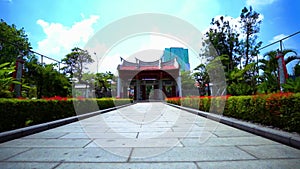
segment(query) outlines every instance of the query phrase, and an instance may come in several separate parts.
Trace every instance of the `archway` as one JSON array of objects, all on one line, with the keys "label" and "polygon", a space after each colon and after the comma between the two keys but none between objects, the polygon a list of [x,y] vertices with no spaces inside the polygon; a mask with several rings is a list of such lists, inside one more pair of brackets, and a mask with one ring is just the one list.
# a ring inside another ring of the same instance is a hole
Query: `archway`
[{"label": "archway", "polygon": [[135,100],[163,100],[167,97],[181,97],[181,79],[179,71],[179,66],[176,59],[166,62],[161,62],[161,60],[156,61],[152,62],[144,62],[139,60],[135,63],[124,60],[122,64],[118,66],[119,77],[118,80],[118,96],[121,98],[131,98]]}]

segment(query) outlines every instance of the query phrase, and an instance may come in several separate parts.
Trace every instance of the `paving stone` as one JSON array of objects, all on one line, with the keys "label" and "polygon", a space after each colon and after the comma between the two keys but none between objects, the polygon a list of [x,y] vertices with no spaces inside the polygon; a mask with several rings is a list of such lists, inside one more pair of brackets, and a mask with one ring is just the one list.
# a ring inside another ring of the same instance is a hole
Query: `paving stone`
[{"label": "paving stone", "polygon": [[8,158],[20,153],[24,152],[30,149],[28,148],[14,148],[0,147],[0,161],[1,161]]},{"label": "paving stone", "polygon": [[107,128],[125,128],[123,127],[130,128],[140,128],[141,124],[142,123],[137,123],[126,120],[122,121],[113,121],[105,122],[105,125],[107,125]]},{"label": "paving stone", "polygon": [[[6,160],[11,162],[15,161],[19,161],[19,162],[23,161],[40,162],[124,162],[128,159],[131,149],[126,148],[118,149],[107,149],[97,148],[93,147],[95,148],[35,148],[18,155]],[[121,153],[125,156],[119,156],[111,153],[112,152],[123,152]],[[114,150],[112,151],[107,151],[109,150]]]},{"label": "paving stone", "polygon": [[300,164],[300,159],[285,159],[283,160],[279,159],[273,160],[275,159],[269,160],[257,160],[239,161],[235,161],[207,162],[198,162],[197,165],[202,169],[221,168],[240,169],[287,169],[292,169],[299,168]]},{"label": "paving stone", "polygon": [[139,138],[193,138],[208,137],[208,138],[212,137],[216,137],[215,135],[209,132],[195,131],[188,132],[190,131],[183,132],[185,131],[175,132],[171,131],[165,132],[152,132],[148,131],[146,132],[139,132],[138,137]]},{"label": "paving stone", "polygon": [[27,148],[36,147],[82,147],[88,144],[91,140],[89,139],[29,139],[18,139],[14,140],[0,144],[0,147],[23,147]]},{"label": "paving stone", "polygon": [[287,146],[279,144],[280,145],[268,145],[250,146],[239,146],[239,147],[247,152],[252,154],[256,157],[261,159],[280,158],[300,158],[300,150]]},{"label": "paving stone", "polygon": [[101,132],[99,133],[105,132],[109,130],[109,127],[107,126],[102,126],[104,125],[97,127],[92,127],[88,126],[82,127],[84,132]]},{"label": "paving stone", "polygon": [[36,168],[37,169],[41,168],[46,169],[52,169],[60,163],[48,163],[42,162],[44,163],[32,162],[0,162],[0,168],[3,169],[30,169],[28,168],[34,169]]},{"label": "paving stone", "polygon": [[124,127],[120,128],[111,128],[105,132],[112,133],[129,133],[146,132],[161,132],[172,131],[172,129],[170,128],[162,127],[148,128],[150,127],[134,128],[129,128]]},{"label": "paving stone", "polygon": [[67,124],[63,126],[59,127],[62,128],[76,127],[82,127],[82,125],[81,124],[77,122],[72,122],[74,123]]},{"label": "paving stone", "polygon": [[109,169],[125,169],[123,168],[130,169],[134,168],[143,169],[151,169],[149,168],[158,169],[197,169],[197,166],[193,163],[180,163],[176,162],[178,163],[63,163],[56,168],[57,169],[72,169],[76,168],[93,169],[104,169],[102,168]]},{"label": "paving stone", "polygon": [[108,133],[136,133],[141,131],[141,129],[139,128],[111,128],[106,131]]},{"label": "paving stone", "polygon": [[168,132],[173,131],[171,128],[167,127],[145,127],[143,126],[140,130],[140,132],[148,132],[146,131],[151,132],[158,132],[156,131],[161,132]]},{"label": "paving stone", "polygon": [[82,127],[65,127],[64,126],[56,128],[52,129],[46,131],[51,132],[72,132],[76,133],[81,132],[81,133],[85,132]]},{"label": "paving stone", "polygon": [[109,138],[136,138],[137,134],[139,133],[135,132],[137,133],[92,133],[86,132],[88,133],[71,133],[67,134],[62,137],[61,138],[61,139],[68,138],[68,139],[73,138],[75,139],[76,138],[94,139]]},{"label": "paving stone", "polygon": [[35,134],[24,137],[22,138],[27,139],[39,138],[44,139],[42,138],[47,139],[56,139],[61,137],[69,133],[65,132],[51,132],[45,131],[43,132],[42,132]]},{"label": "paving stone", "polygon": [[[247,153],[241,150],[234,146],[220,147],[222,146],[214,146],[210,147],[206,146],[204,147],[176,147],[166,152],[160,149],[156,148],[134,148],[130,161],[158,161],[156,162],[165,161],[213,161],[234,160],[254,159],[256,158]],[[152,151],[156,151],[158,152],[162,151],[162,153],[156,156],[148,158],[135,158],[138,157],[148,157],[149,155],[156,154]]]},{"label": "paving stone", "polygon": [[113,138],[109,139],[95,139],[94,142],[102,147],[169,147],[182,146],[182,145],[177,138],[156,139],[122,139],[118,138],[116,139]]},{"label": "paving stone", "polygon": [[143,124],[144,127],[171,127],[172,125],[173,124],[166,121],[154,121],[152,122],[144,122],[140,124]]},{"label": "paving stone", "polygon": [[227,130],[219,131],[217,130],[213,132],[216,136],[221,137],[239,137],[250,136],[254,136],[256,135],[240,130],[235,129],[233,130]]},{"label": "paving stone", "polygon": [[206,129],[202,127],[201,127],[191,124],[182,124],[184,125],[180,124],[174,124],[176,125],[172,126],[172,130],[175,132],[190,131],[202,131]]},{"label": "paving stone", "polygon": [[180,139],[181,143],[185,146],[192,146],[190,147],[197,146],[212,146],[216,145],[221,146],[225,146],[244,145],[269,145],[276,144],[278,145],[279,143],[257,136],[255,136],[251,137],[211,137],[206,140],[203,140],[203,138],[186,138]]},{"label": "paving stone", "polygon": [[93,141],[91,142],[84,147],[85,148],[92,148],[96,147],[99,148],[100,147],[101,149],[101,146],[97,144]]},{"label": "paving stone", "polygon": [[255,135],[181,110],[156,102],[158,103],[138,103],[129,107],[123,108],[66,125],[25,137],[0,144],[0,168],[22,168],[22,162],[26,168],[51,168],[59,164],[58,168],[177,168],[197,168],[196,163],[201,168],[293,168],[293,166],[300,166],[300,150],[289,147],[281,144]]}]

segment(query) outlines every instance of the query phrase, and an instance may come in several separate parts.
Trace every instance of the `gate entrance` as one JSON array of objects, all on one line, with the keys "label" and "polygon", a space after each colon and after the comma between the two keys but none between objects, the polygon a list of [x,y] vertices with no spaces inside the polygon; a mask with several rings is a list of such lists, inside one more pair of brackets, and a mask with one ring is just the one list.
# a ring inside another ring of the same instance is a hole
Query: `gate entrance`
[{"label": "gate entrance", "polygon": [[161,59],[157,61],[151,62],[144,62],[139,60],[135,63],[124,60],[122,64],[118,66],[118,70],[119,74],[118,81],[117,96],[121,98],[132,98],[135,100],[163,100],[167,97],[181,97],[181,79],[179,71],[179,65],[177,62],[176,58],[172,60],[167,62],[162,62]]}]

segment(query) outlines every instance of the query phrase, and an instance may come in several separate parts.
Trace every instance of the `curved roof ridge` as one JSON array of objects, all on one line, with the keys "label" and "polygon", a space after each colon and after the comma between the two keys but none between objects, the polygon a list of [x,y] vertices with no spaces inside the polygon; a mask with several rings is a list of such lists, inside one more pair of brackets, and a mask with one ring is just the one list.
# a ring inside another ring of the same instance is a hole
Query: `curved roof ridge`
[{"label": "curved roof ridge", "polygon": [[162,61],[162,65],[174,65],[175,59],[174,57],[173,59],[163,62]]},{"label": "curved roof ridge", "polygon": [[137,63],[135,62],[131,62],[124,59],[123,58],[123,62],[122,65],[125,66],[137,66]]},{"label": "curved roof ridge", "polygon": [[147,62],[143,61],[139,61],[139,66],[159,66],[160,60],[156,60],[156,61]]}]

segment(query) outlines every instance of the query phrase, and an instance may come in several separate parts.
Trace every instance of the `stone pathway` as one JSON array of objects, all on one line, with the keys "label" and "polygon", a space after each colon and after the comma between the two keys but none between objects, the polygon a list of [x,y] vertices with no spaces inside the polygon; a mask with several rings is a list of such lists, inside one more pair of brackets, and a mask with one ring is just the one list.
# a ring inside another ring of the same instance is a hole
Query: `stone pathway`
[{"label": "stone pathway", "polygon": [[266,168],[299,168],[300,164],[300,150],[233,128],[158,102],[152,103],[139,103],[90,118],[49,130],[10,141],[0,144],[0,168],[55,168],[59,169],[64,168],[113,168],[173,168],[245,168],[249,169]]}]

